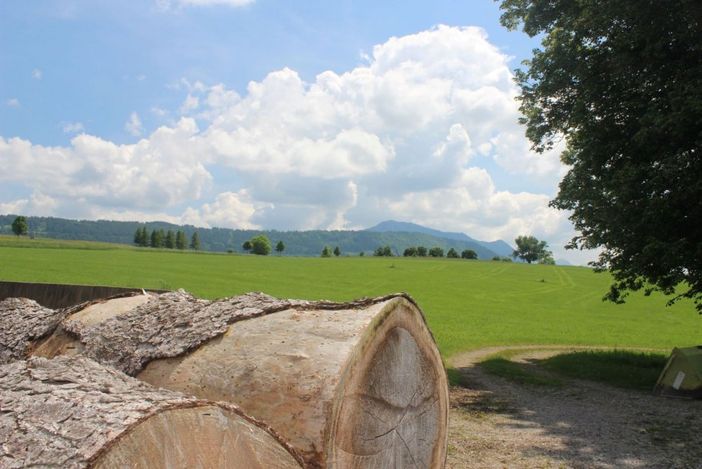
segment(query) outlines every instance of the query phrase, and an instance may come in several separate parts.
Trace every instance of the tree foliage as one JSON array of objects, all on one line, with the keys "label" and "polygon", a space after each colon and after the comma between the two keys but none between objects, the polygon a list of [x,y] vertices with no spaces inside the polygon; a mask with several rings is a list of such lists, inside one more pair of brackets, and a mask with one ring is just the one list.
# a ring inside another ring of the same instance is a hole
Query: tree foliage
[{"label": "tree foliage", "polygon": [[184,231],[180,230],[178,230],[176,234],[176,248],[180,250],[185,250],[187,246],[187,239]]},{"label": "tree foliage", "polygon": [[413,257],[417,256],[417,248],[415,247],[409,247],[404,250],[403,255],[405,257]]},{"label": "tree foliage", "polygon": [[448,258],[459,258],[458,252],[453,248],[450,248],[447,253],[446,256]]},{"label": "tree foliage", "polygon": [[530,36],[543,35],[542,46],[516,75],[521,89],[521,109],[528,136],[537,151],[543,151],[565,136],[566,147],[561,160],[570,167],[551,206],[568,211],[579,234],[569,243],[570,248],[601,248],[601,254],[593,265],[599,270],[610,270],[615,280],[606,298],[620,303],[628,290],[645,289],[648,294],[654,289],[673,295],[680,286],[682,297],[694,298],[702,313],[702,194],[702,7],[700,0],[621,0],[617,1],[553,0],[502,0],[502,23],[510,29],[521,27]]},{"label": "tree foliage", "polygon": [[374,256],[381,257],[392,257],[393,255],[391,248],[388,244],[384,246],[378,246],[374,252]]},{"label": "tree foliage", "polygon": [[202,247],[201,246],[199,235],[197,231],[195,231],[192,235],[191,237],[190,248],[194,250],[198,250]]},{"label": "tree foliage", "polygon": [[26,217],[22,216],[17,216],[12,223],[11,227],[14,234],[18,236],[25,235],[28,233],[28,225]]},{"label": "tree foliage", "polygon": [[150,241],[150,246],[154,248],[158,248],[163,247],[164,240],[163,238],[163,234],[162,230],[153,230],[151,234]]},{"label": "tree foliage", "polygon": [[242,245],[242,249],[245,251],[251,251],[252,247],[252,245],[251,240],[246,240]]},{"label": "tree foliage", "polygon": [[428,251],[426,247],[424,246],[418,246],[417,249],[417,256],[421,257],[425,257],[428,255]]},{"label": "tree foliage", "polygon": [[474,260],[478,258],[477,254],[474,250],[468,249],[461,252],[461,258],[470,260]]},{"label": "tree foliage", "polygon": [[251,250],[254,254],[259,255],[269,255],[272,249],[271,244],[269,238],[265,235],[259,235],[254,237],[250,239],[251,246]]},{"label": "tree foliage", "polygon": [[536,237],[532,236],[521,235],[516,238],[515,241],[517,248],[513,253],[513,257],[518,257],[530,264],[533,262],[543,258],[552,258],[551,252],[547,249],[548,245],[546,241],[539,241]]},{"label": "tree foliage", "polygon": [[278,243],[276,245],[276,250],[280,255],[285,250],[285,246],[283,242],[284,241],[278,241]]},{"label": "tree foliage", "polygon": [[430,257],[443,257],[444,255],[444,251],[442,248],[438,247],[431,247],[433,248],[429,249],[428,253]]},{"label": "tree foliage", "polygon": [[175,234],[172,230],[168,230],[166,234],[164,242],[164,246],[169,249],[174,249],[176,244],[176,238]]},{"label": "tree foliage", "polygon": [[330,250],[329,246],[324,246],[321,253],[321,257],[331,257],[332,253],[331,248]]},{"label": "tree foliage", "polygon": [[339,246],[336,246],[334,249],[333,253],[336,257],[340,256],[341,252]]}]

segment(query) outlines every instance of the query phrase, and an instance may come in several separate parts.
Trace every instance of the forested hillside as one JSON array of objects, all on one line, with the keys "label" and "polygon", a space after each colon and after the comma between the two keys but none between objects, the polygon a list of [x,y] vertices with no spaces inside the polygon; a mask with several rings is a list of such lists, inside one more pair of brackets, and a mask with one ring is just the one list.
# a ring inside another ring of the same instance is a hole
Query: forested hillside
[{"label": "forested hillside", "polygon": [[[201,228],[188,225],[183,226],[162,222],[150,222],[146,223],[100,220],[96,221],[82,220],[73,220],[50,217],[27,217],[30,236],[60,239],[98,241],[126,244],[133,244],[135,231],[144,225],[149,230],[183,230],[189,240],[194,232],[198,232],[202,250],[225,252],[243,252],[242,244],[257,234],[265,234],[274,244],[282,240],[285,246],[284,255],[319,256],[324,246],[339,247],[342,255],[357,255],[361,252],[371,254],[377,247],[389,245],[395,255],[402,255],[404,249],[413,246],[440,247],[446,251],[452,247],[459,252],[468,249],[474,250],[480,259],[489,259],[499,254],[474,240],[449,239],[425,233],[356,231],[326,231],[320,230],[304,231],[238,230],[220,228]],[[11,224],[16,215],[0,215],[0,233],[11,234]]]}]

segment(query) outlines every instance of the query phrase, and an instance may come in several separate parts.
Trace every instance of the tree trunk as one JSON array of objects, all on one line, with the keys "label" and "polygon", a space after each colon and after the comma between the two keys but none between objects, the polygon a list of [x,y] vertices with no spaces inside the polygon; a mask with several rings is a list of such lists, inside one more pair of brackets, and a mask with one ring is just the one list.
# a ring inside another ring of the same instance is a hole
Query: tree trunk
[{"label": "tree trunk", "polygon": [[234,406],[209,402],[175,392],[158,389],[83,357],[61,357],[50,360],[34,356],[26,361],[17,361],[0,367],[0,468],[37,467],[78,468],[88,467],[107,468],[135,467],[140,468],[211,468],[243,467],[250,468],[299,468],[298,456],[261,424],[245,416]]},{"label": "tree trunk", "polygon": [[275,299],[259,292],[213,302],[196,299],[182,291],[158,295],[140,295],[130,307],[125,297],[92,304],[64,319],[53,335],[35,348],[34,354],[48,356],[79,352],[154,385],[207,399],[228,401],[239,405],[245,412],[271,425],[302,454],[309,467],[443,467],[446,453],[448,406],[447,382],[441,359],[421,312],[412,300],[402,294],[344,304]]}]

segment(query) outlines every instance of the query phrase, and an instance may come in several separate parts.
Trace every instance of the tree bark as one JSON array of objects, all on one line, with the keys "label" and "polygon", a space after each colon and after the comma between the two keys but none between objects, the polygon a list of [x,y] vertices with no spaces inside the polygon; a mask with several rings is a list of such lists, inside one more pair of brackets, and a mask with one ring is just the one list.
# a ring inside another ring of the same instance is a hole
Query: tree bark
[{"label": "tree bark", "polygon": [[440,356],[420,308],[404,294],[344,303],[280,300],[258,292],[213,302],[196,299],[182,291],[158,295],[139,296],[130,307],[124,297],[90,305],[64,319],[52,336],[37,346],[33,354],[48,356],[80,352],[154,385],[207,399],[236,403],[249,414],[271,425],[302,454],[308,467],[442,467],[445,463],[448,410],[447,381]]},{"label": "tree bark", "polygon": [[26,361],[17,361],[0,367],[0,468],[38,467],[77,468],[89,467],[104,468],[211,467],[300,468],[299,458],[263,425],[244,415],[234,406],[209,402],[175,392],[158,389],[83,357],[61,357],[50,360],[34,356]]},{"label": "tree bark", "polygon": [[34,300],[23,298],[8,298],[0,302],[0,365],[24,358],[29,353],[30,349],[35,342],[53,332],[67,313],[62,310],[55,310],[43,307]]}]

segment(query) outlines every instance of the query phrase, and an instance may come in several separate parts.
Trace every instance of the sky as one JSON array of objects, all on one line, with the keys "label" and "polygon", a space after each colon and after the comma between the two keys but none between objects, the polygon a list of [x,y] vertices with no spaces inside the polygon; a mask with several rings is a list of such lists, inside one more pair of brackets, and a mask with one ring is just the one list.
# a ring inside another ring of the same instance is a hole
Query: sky
[{"label": "sky", "polygon": [[514,72],[540,43],[520,32],[508,32],[499,23],[499,5],[491,0],[376,1],[258,0],[135,0],[127,2],[96,0],[5,0],[0,3],[0,215],[6,213],[88,219],[161,220],[207,227],[258,229],[362,229],[388,219],[413,222],[441,230],[459,231],[481,240],[503,239],[511,244],[516,236],[530,233],[549,242],[555,256],[580,265],[595,257],[591,252],[565,251],[562,246],[575,234],[567,214],[547,207],[567,169],[558,160],[562,146],[543,154],[533,153],[520,123]]}]

